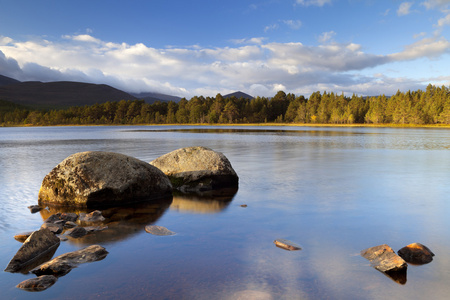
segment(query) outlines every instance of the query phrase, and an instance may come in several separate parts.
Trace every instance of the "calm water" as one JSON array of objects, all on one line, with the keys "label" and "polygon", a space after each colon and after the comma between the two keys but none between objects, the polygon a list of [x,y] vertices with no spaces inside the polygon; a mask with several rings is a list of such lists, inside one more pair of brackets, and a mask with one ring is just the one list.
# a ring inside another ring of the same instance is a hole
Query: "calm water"
[{"label": "calm water", "polygon": [[[246,127],[141,127],[90,127],[0,128],[0,265],[3,270],[21,245],[13,239],[13,234],[37,229],[49,213],[31,214],[26,206],[37,204],[37,194],[43,178],[54,166],[73,153],[91,150],[113,151],[133,156],[148,162],[166,153],[182,147],[201,145],[225,153],[240,177],[239,191],[231,199],[207,199],[175,197],[171,205],[151,205],[104,212],[114,221],[107,230],[80,239],[62,242],[55,256],[96,243],[103,245],[110,253],[103,261],[82,265],[57,281],[55,285],[43,292],[31,293],[15,288],[18,283],[35,275],[0,272],[1,299],[248,299],[259,296],[267,299],[447,299],[450,291],[450,131],[437,129]],[[359,254],[361,250],[384,243],[389,244],[395,251],[412,242],[419,242],[428,246],[437,255],[431,264],[408,267],[406,285],[399,284],[372,268]],[[145,225],[154,223],[178,233],[169,237],[152,236],[144,231]],[[272,242],[277,238],[285,238],[300,244],[304,250],[290,252],[276,247]]]}]

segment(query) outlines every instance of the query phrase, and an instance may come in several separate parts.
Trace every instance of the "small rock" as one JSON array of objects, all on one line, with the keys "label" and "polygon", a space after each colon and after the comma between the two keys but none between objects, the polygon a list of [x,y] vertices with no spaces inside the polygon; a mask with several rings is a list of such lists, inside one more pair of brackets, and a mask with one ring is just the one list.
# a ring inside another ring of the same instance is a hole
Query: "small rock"
[{"label": "small rock", "polygon": [[86,229],[78,226],[78,227],[73,228],[66,231],[65,234],[73,238],[79,238],[84,236],[88,233]]},{"label": "small rock", "polygon": [[105,219],[102,215],[101,211],[97,210],[94,211],[88,214],[81,213],[80,216],[80,221],[87,222],[101,222],[105,220]]},{"label": "small rock", "polygon": [[104,230],[108,228],[108,226],[88,226],[83,228],[89,233],[93,232],[100,231]]},{"label": "small rock", "polygon": [[44,222],[47,223],[53,223],[57,221],[61,220],[61,213],[56,213],[58,214],[54,214],[47,218]]},{"label": "small rock", "polygon": [[60,219],[65,221],[68,222],[74,222],[78,219],[78,215],[75,213],[61,213],[60,218]]},{"label": "small rock", "polygon": [[276,246],[282,248],[286,250],[292,251],[297,250],[301,250],[302,248],[298,245],[288,240],[284,239],[276,239],[274,242]]},{"label": "small rock", "polygon": [[73,228],[78,226],[75,222],[69,221],[67,221],[64,225],[65,228]]},{"label": "small rock", "polygon": [[53,285],[57,280],[57,277],[56,277],[52,275],[43,275],[38,277],[26,280],[18,284],[16,287],[27,291],[34,292],[42,291],[47,289]]},{"label": "small rock", "polygon": [[397,252],[399,256],[403,258],[406,262],[414,264],[425,264],[430,263],[433,259],[434,253],[427,247],[422,244],[418,243],[413,243],[409,245],[404,247]]},{"label": "small rock", "polygon": [[76,268],[79,264],[98,261],[103,259],[107,256],[108,252],[101,246],[97,245],[93,245],[83,249],[63,254],[57,257],[46,263],[45,263],[34,269],[30,271],[38,276],[45,275],[63,276],[70,272],[74,268]]},{"label": "small rock", "polygon": [[239,206],[246,208],[245,207],[249,206],[247,204],[243,204]]},{"label": "small rock", "polygon": [[33,214],[38,212],[43,209],[38,205],[32,205],[27,208],[31,210],[29,211]]},{"label": "small rock", "polygon": [[167,228],[161,226],[153,225],[148,225],[144,228],[146,232],[154,235],[163,236],[175,235],[176,233],[167,229]]},{"label": "small rock", "polygon": [[57,234],[61,233],[63,230],[63,226],[60,225],[55,223],[46,223],[42,224],[41,228],[45,228],[49,229],[52,233]]},{"label": "small rock", "polygon": [[34,232],[28,237],[12,259],[11,260],[5,270],[5,271],[10,272],[19,272],[27,268],[30,264],[43,263],[38,261],[42,257],[46,257],[47,254],[53,252],[58,248],[60,243],[60,239],[55,236],[51,231],[45,228],[43,228]]},{"label": "small rock", "polygon": [[14,238],[18,241],[22,243],[34,232],[23,232],[25,233],[20,233],[15,235]]},{"label": "small rock", "polygon": [[385,244],[373,247],[361,251],[362,256],[370,261],[372,266],[376,269],[382,272],[395,272],[399,271],[406,270],[407,266],[406,262],[392,250],[392,248]]},{"label": "small rock", "polygon": [[61,240],[59,241],[67,241],[68,239],[66,236],[60,235],[57,237]]}]

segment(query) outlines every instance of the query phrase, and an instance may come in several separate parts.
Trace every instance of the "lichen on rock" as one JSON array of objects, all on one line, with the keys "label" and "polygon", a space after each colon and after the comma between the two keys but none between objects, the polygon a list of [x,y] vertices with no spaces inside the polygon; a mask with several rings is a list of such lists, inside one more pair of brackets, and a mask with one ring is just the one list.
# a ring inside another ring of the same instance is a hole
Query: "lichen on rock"
[{"label": "lichen on rock", "polygon": [[183,192],[191,192],[204,191],[228,187],[238,187],[239,178],[235,171],[232,167],[230,162],[225,155],[208,148],[207,147],[190,147],[178,149],[153,160],[150,164],[158,168],[166,174],[175,188]]},{"label": "lichen on rock", "polygon": [[90,151],[73,154],[56,166],[43,180],[39,193],[39,204],[45,204],[65,206],[95,207],[120,205],[148,200],[171,197],[172,186],[166,175],[158,169],[138,159],[126,155],[110,152]]}]

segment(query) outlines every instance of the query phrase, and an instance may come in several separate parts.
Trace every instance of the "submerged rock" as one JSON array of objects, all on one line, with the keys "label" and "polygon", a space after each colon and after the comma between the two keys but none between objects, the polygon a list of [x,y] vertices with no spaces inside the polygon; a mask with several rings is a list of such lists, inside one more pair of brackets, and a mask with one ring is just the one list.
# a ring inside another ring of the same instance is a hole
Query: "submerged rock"
[{"label": "submerged rock", "polygon": [[45,223],[43,224],[42,224],[41,228],[45,228],[51,231],[52,233],[57,234],[61,233],[63,230],[63,225],[54,223]]},{"label": "submerged rock", "polygon": [[97,245],[93,245],[83,249],[63,254],[57,257],[46,263],[45,263],[34,269],[31,272],[39,276],[44,275],[64,276],[68,273],[74,268],[76,268],[79,264],[98,261],[103,259],[107,256],[108,252],[101,246]]},{"label": "submerged rock", "polygon": [[154,235],[163,236],[175,235],[176,233],[167,229],[167,228],[161,226],[153,225],[149,225],[145,227],[145,231]]},{"label": "submerged rock", "polygon": [[167,197],[171,197],[172,187],[166,175],[153,166],[135,158],[121,154],[109,152],[94,151],[77,153],[68,157],[54,168],[43,180],[39,193],[39,204],[47,204],[65,206],[93,207],[98,206],[112,206]]},{"label": "submerged rock", "polygon": [[38,212],[43,209],[38,205],[32,205],[27,208],[31,210],[29,211],[33,214]]},{"label": "submerged rock", "polygon": [[48,258],[49,253],[53,254],[56,250],[60,244],[60,239],[54,235],[51,231],[45,228],[43,228],[34,232],[28,237],[12,259],[11,260],[5,270],[5,271],[10,272],[22,272],[30,267],[30,265],[34,266],[42,262],[40,258]]},{"label": "submerged rock", "polygon": [[24,232],[22,233],[16,234],[14,237],[16,240],[22,243],[34,232]]},{"label": "submerged rock", "polygon": [[404,247],[397,252],[399,256],[403,258],[406,262],[414,264],[425,264],[430,263],[433,259],[434,253],[427,247],[419,243],[414,243]]},{"label": "submerged rock", "polygon": [[373,267],[378,270],[385,273],[388,272],[395,272],[402,271],[407,269],[407,263],[399,256],[392,250],[392,248],[385,244],[373,247],[361,251],[362,256],[370,261],[372,266]]},{"label": "submerged rock", "polygon": [[282,248],[286,250],[292,251],[297,250],[301,250],[302,248],[298,245],[288,240],[284,239],[276,239],[274,242],[276,246]]},{"label": "submerged rock", "polygon": [[65,235],[69,236],[73,238],[79,238],[84,236],[88,233],[86,229],[82,227],[76,227],[71,229],[70,229],[65,232]]},{"label": "submerged rock", "polygon": [[239,179],[230,162],[223,154],[204,147],[190,147],[176,150],[162,156],[149,163],[160,169],[168,176],[174,187],[183,192],[193,192],[209,190],[227,187],[237,187]]},{"label": "submerged rock", "polygon": [[105,221],[105,218],[103,216],[101,211],[97,210],[95,210],[90,213],[86,214],[84,213],[80,213],[80,221],[85,222],[101,222]]},{"label": "submerged rock", "polygon": [[16,287],[27,291],[34,292],[42,291],[47,289],[53,285],[57,280],[57,277],[56,277],[52,275],[43,275],[38,277],[29,279],[22,282],[17,285]]}]

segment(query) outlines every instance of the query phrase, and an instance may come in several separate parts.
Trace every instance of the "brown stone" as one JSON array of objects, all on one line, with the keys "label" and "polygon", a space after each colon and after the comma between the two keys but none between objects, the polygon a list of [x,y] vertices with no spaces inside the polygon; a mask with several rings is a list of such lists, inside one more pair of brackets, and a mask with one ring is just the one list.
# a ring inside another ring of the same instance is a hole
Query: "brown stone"
[{"label": "brown stone", "polygon": [[79,238],[84,236],[88,233],[86,229],[82,227],[77,227],[70,229],[66,231],[65,230],[65,235],[69,236],[73,238]]},{"label": "brown stone", "polygon": [[46,228],[52,232],[52,233],[57,234],[61,233],[63,230],[63,226],[59,224],[53,223],[46,223],[42,224],[41,228]]},{"label": "brown stone", "polygon": [[60,239],[54,235],[51,231],[45,228],[39,230],[32,233],[25,241],[15,255],[11,260],[5,270],[5,271],[10,272],[20,272],[25,269],[28,269],[30,265],[35,265],[35,263],[39,263],[41,257],[47,257],[49,253],[53,252],[54,253],[60,244]]},{"label": "brown stone", "polygon": [[370,261],[372,266],[376,269],[382,272],[394,272],[399,271],[406,270],[407,266],[406,262],[392,250],[392,248],[385,244],[373,247],[361,251],[362,256]]},{"label": "brown stone", "polygon": [[98,210],[95,210],[90,213],[86,214],[84,213],[80,213],[80,221],[85,222],[101,222],[105,220],[105,217],[103,217],[102,212]]},{"label": "brown stone", "polygon": [[38,277],[29,279],[22,282],[17,285],[16,287],[27,291],[34,292],[42,291],[47,289],[53,285],[57,280],[57,277],[56,277],[52,275],[43,275]]},{"label": "brown stone", "polygon": [[44,275],[64,276],[68,273],[74,268],[76,268],[79,264],[98,261],[103,259],[107,256],[108,252],[102,247],[98,245],[93,245],[83,249],[63,254],[57,257],[46,263],[45,263],[34,269],[31,272],[39,276]]},{"label": "brown stone", "polygon": [[422,244],[418,243],[413,243],[409,245],[404,247],[397,252],[399,256],[403,258],[406,262],[413,264],[425,264],[430,263],[433,259],[434,253],[427,247]]},{"label": "brown stone", "polygon": [[287,250],[292,251],[297,250],[301,250],[302,248],[298,245],[288,240],[284,239],[276,239],[274,242],[277,247]]},{"label": "brown stone", "polygon": [[24,232],[22,233],[16,234],[14,237],[16,240],[22,243],[34,232]]}]

